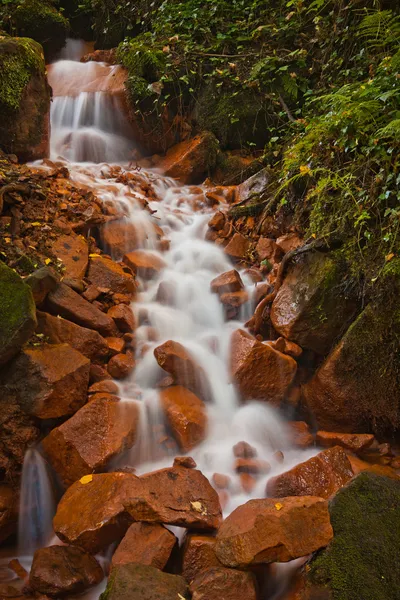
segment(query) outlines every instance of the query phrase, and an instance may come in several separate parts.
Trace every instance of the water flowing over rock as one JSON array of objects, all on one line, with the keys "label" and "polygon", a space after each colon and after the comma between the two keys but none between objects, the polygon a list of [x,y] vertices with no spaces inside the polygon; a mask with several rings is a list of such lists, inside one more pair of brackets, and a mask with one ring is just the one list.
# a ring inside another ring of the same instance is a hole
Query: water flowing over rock
[{"label": "water flowing over rock", "polygon": [[167,265],[158,255],[143,251],[137,250],[124,255],[123,259],[125,264],[132,269],[134,273],[144,279],[151,279],[159,273]]},{"label": "water flowing over rock", "polygon": [[104,575],[101,567],[95,558],[78,548],[71,546],[52,546],[37,550],[34,556],[31,570],[29,578],[29,585],[34,591],[44,595],[57,597],[80,593],[88,588],[97,584],[103,579]]},{"label": "water flowing over rock", "polygon": [[173,386],[161,391],[160,396],[161,404],[165,412],[166,418],[176,440],[183,451],[188,452],[199,443],[204,440],[206,436],[207,418],[204,403],[194,394],[187,389],[181,386]]},{"label": "water flowing over rock", "polygon": [[272,498],[256,500],[251,500],[233,511],[224,522],[217,533],[216,555],[225,566],[242,568],[255,564],[275,562],[286,562],[298,557],[305,556],[327,545],[333,536],[332,528],[330,522],[327,502],[320,497],[304,496],[302,497]]},{"label": "water flowing over rock", "polygon": [[151,566],[135,564],[128,564],[115,567],[110,576],[106,590],[100,598],[106,600],[187,600],[189,596],[186,582],[182,577],[165,573]]},{"label": "water flowing over rock", "polygon": [[225,600],[257,600],[257,586],[255,577],[252,573],[239,571],[220,567],[214,567],[197,575],[190,585],[190,591],[192,594],[192,600],[221,600],[222,597]]},{"label": "water flowing over rock", "polygon": [[154,523],[144,523],[138,522],[131,525],[115,552],[112,559],[111,565],[111,569],[123,565],[134,563],[151,566],[161,570],[164,569],[177,542],[177,537],[162,525]]},{"label": "water flowing over rock", "polygon": [[218,142],[214,135],[208,132],[205,132],[187,141],[182,142],[174,146],[168,151],[166,155],[156,166],[162,170],[166,176],[172,177],[183,184],[196,183],[201,183],[214,167],[216,163],[218,147]]}]

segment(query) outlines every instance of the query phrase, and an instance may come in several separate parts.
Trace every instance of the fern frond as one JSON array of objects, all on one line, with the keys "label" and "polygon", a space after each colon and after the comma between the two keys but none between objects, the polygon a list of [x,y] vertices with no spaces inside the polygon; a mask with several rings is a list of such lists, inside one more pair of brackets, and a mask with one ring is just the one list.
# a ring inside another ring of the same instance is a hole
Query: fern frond
[{"label": "fern frond", "polygon": [[400,45],[400,15],[395,16],[391,10],[384,10],[371,13],[364,17],[359,26],[358,35],[364,38],[370,49],[378,49],[382,50],[388,48],[396,47]]},{"label": "fern frond", "polygon": [[380,129],[376,132],[376,138],[400,138],[400,119],[394,119],[384,127]]}]

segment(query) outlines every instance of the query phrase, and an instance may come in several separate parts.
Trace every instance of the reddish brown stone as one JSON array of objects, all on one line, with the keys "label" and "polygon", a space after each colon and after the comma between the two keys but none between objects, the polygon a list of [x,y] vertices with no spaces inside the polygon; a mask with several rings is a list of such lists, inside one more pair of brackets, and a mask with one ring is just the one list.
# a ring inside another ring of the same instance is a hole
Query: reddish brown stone
[{"label": "reddish brown stone", "polygon": [[52,546],[40,549],[35,552],[29,578],[29,585],[34,591],[44,595],[56,597],[80,593],[101,582],[104,576],[102,568],[94,557],[80,549],[72,546]]},{"label": "reddish brown stone", "polygon": [[50,293],[47,297],[47,303],[51,312],[77,324],[97,331],[106,336],[112,336],[118,331],[113,320],[65,284],[61,283],[55,291]]},{"label": "reddish brown stone", "polygon": [[101,293],[101,292],[95,285],[91,284],[87,288],[83,293],[82,295],[87,301],[92,302],[96,300],[100,297]]},{"label": "reddish brown stone", "polygon": [[96,331],[76,324],[60,317],[55,317],[47,313],[37,311],[38,325],[36,332],[44,335],[51,344],[59,344],[66,343],[89,359],[103,361],[108,355],[108,346],[106,340]]},{"label": "reddish brown stone", "polygon": [[220,275],[213,279],[210,284],[211,291],[220,295],[230,292],[238,292],[243,290],[244,286],[241,278],[239,273],[235,270],[231,270]]},{"label": "reddish brown stone", "polygon": [[71,418],[58,427],[54,428],[43,441],[43,447],[53,467],[66,485],[70,485],[85,475],[104,470],[108,462],[124,450],[131,447],[135,440],[138,423],[138,409],[135,403],[121,402],[109,395],[97,395]]},{"label": "reddish brown stone", "polygon": [[156,275],[166,267],[165,261],[155,253],[142,250],[136,250],[136,251],[125,254],[123,258],[124,263],[128,265],[136,275],[146,280],[154,278]]},{"label": "reddish brown stone", "polygon": [[205,373],[202,368],[198,365],[188,350],[181,344],[175,341],[169,340],[154,350],[154,355],[159,365],[174,378],[174,382],[188,388],[200,397],[205,400],[209,399],[211,394],[209,384]]},{"label": "reddish brown stone", "polygon": [[375,473],[376,475],[388,477],[394,479],[400,479],[400,475],[398,475],[394,469],[390,466],[382,465],[378,464],[374,464],[364,461],[359,458],[352,455],[347,455],[348,459],[350,463],[355,476],[364,471]]},{"label": "reddish brown stone", "polygon": [[282,337],[280,337],[276,340],[267,342],[272,348],[278,351],[293,357],[296,358],[300,357],[303,351],[301,347],[293,342],[289,341]]},{"label": "reddish brown stone", "polygon": [[106,369],[103,366],[96,364],[91,363],[90,367],[89,376],[89,383],[92,384],[101,382],[106,380],[110,380],[110,375]]},{"label": "reddish brown stone", "polygon": [[83,279],[86,273],[89,257],[88,245],[84,237],[75,234],[73,235],[62,235],[56,239],[52,246],[52,251],[61,262],[65,269],[62,275],[69,277],[79,279]]},{"label": "reddish brown stone", "polygon": [[174,386],[162,390],[160,393],[160,401],[165,413],[166,418],[174,437],[183,451],[187,452],[199,443],[204,440],[206,435],[207,421],[206,410],[203,401],[189,390],[181,386]]},{"label": "reddish brown stone", "polygon": [[289,233],[279,237],[276,241],[276,243],[279,247],[285,253],[295,249],[304,244],[304,240],[296,233]]},{"label": "reddish brown stone", "polygon": [[133,278],[129,273],[125,272],[121,265],[104,256],[93,256],[90,260],[89,268],[87,276],[91,283],[95,285],[100,289],[107,289],[115,293],[120,293],[133,298],[136,292],[136,284]]},{"label": "reddish brown stone", "polygon": [[300,464],[288,471],[270,479],[267,484],[267,494],[275,497],[298,496],[312,495],[324,498],[329,498],[333,495],[351,479],[354,474],[349,461],[343,449],[338,446],[335,446]]},{"label": "reddish brown stone", "polygon": [[131,525],[114,553],[111,564],[111,569],[118,565],[122,565],[131,563],[135,563],[153,566],[161,570],[165,568],[172,551],[177,541],[176,537],[162,525],[154,523],[147,523],[139,522]]},{"label": "reddish brown stone", "polygon": [[128,354],[117,354],[111,358],[107,366],[108,373],[114,378],[119,380],[127,378],[133,371],[135,367],[136,363],[132,355]]},{"label": "reddish brown stone", "polygon": [[261,237],[258,242],[256,247],[256,251],[259,261],[267,260],[273,262],[278,262],[282,256],[283,252],[281,248],[277,246],[276,242],[273,239]]},{"label": "reddish brown stone", "polygon": [[183,457],[176,457],[174,458],[173,467],[196,468],[197,466],[195,460],[191,457],[185,456],[181,456]]},{"label": "reddish brown stone", "polygon": [[106,340],[108,347],[109,353],[111,357],[124,352],[125,348],[125,342],[122,338],[114,337],[107,337]]},{"label": "reddish brown stone", "polygon": [[214,473],[212,477],[212,481],[216,488],[221,489],[225,489],[229,488],[231,482],[231,478],[227,475],[222,474],[218,473]]},{"label": "reddish brown stone", "polygon": [[290,435],[291,441],[293,445],[299,448],[306,448],[314,445],[314,438],[310,431],[309,427],[307,423],[303,421],[289,421],[288,423],[290,430]]},{"label": "reddish brown stone", "polygon": [[255,476],[248,472],[240,472],[239,475],[241,486],[244,492],[248,494],[252,493],[257,483],[257,480]]},{"label": "reddish brown stone", "polygon": [[257,600],[257,586],[255,577],[252,573],[239,571],[221,567],[213,567],[197,575],[195,579],[191,582],[189,590],[192,594],[192,600],[232,600]]},{"label": "reddish brown stone", "polygon": [[335,433],[323,431],[318,431],[316,435],[316,444],[325,447],[341,446],[347,450],[357,453],[371,446],[375,439],[373,434],[351,434]]},{"label": "reddish brown stone", "polygon": [[144,241],[144,232],[140,232],[138,228],[131,222],[126,220],[117,220],[107,223],[101,230],[101,239],[104,249],[116,260],[121,260],[124,254],[140,247]]},{"label": "reddish brown stone", "polygon": [[226,221],[226,215],[220,211],[217,211],[211,218],[209,222],[208,223],[209,228],[216,231],[220,231],[224,228]]},{"label": "reddish brown stone", "polygon": [[295,375],[297,368],[296,362],[290,357],[274,350],[269,346],[258,341],[242,330],[238,330],[233,333],[231,341],[231,371],[235,382],[242,396],[246,399],[255,399],[268,401],[276,405],[280,404]]},{"label": "reddish brown stone", "polygon": [[119,330],[123,333],[128,333],[132,332],[135,328],[135,318],[132,309],[128,306],[124,304],[120,304],[110,308],[107,314],[113,319]]},{"label": "reddish brown stone", "polygon": [[5,484],[0,484],[0,544],[16,531],[18,520],[18,498],[16,492],[9,486]]},{"label": "reddish brown stone", "polygon": [[237,458],[234,465],[235,471],[238,473],[247,473],[255,475],[263,474],[267,474],[271,469],[271,465],[266,461],[254,458]]},{"label": "reddish brown stone", "polygon": [[240,458],[255,458],[257,455],[257,450],[253,447],[247,442],[243,441],[241,441],[236,444],[233,448],[233,453],[235,457]]},{"label": "reddish brown stone", "polygon": [[189,533],[186,537],[183,549],[183,555],[182,574],[188,583],[189,583],[199,574],[213,567],[221,566],[220,562],[216,556],[215,551],[216,538],[209,535],[202,535],[195,533]]},{"label": "reddish brown stone", "polygon": [[245,290],[241,290],[243,291],[225,293],[220,296],[220,300],[222,304],[229,308],[238,308],[244,305],[249,299],[249,293]]},{"label": "reddish brown stone", "polygon": [[333,537],[333,533],[330,521],[327,501],[319,497],[303,496],[305,497],[271,498],[250,501],[236,509],[227,517],[217,533],[217,541],[215,549],[216,555],[223,564],[230,567],[244,568],[254,564],[277,562],[287,562],[299,557],[307,555],[327,545]]},{"label": "reddish brown stone", "polygon": [[168,150],[166,155],[158,162],[157,167],[162,169],[165,175],[178,180],[181,184],[199,183],[205,178],[216,155],[217,142],[212,133],[204,132],[196,136],[185,141],[179,143]]},{"label": "reddish brown stone", "polygon": [[249,250],[251,245],[249,240],[239,233],[235,233],[231,239],[228,244],[224,249],[225,253],[233,259],[238,260],[242,260],[247,258]]}]

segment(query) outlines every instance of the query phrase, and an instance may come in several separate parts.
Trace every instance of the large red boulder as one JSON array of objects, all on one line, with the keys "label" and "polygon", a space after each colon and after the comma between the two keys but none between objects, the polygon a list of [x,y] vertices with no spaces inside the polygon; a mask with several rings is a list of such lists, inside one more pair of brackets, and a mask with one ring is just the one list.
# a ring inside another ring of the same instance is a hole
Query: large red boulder
[{"label": "large red boulder", "polygon": [[61,262],[64,269],[63,275],[66,277],[80,280],[84,278],[88,266],[89,256],[88,244],[84,237],[75,234],[69,235],[62,235],[56,238],[52,245],[52,252]]},{"label": "large red boulder", "polygon": [[149,224],[150,231],[139,224],[136,224],[128,220],[122,219],[113,221],[104,225],[101,231],[101,241],[106,251],[116,260],[122,259],[124,255],[140,248],[144,246],[149,235],[159,238],[161,233],[155,225]]},{"label": "large red boulder", "polygon": [[239,233],[235,233],[227,245],[224,249],[224,251],[232,260],[239,261],[247,259],[251,246],[251,241]]},{"label": "large red boulder", "polygon": [[218,142],[214,135],[208,132],[203,132],[195,137],[177,144],[168,150],[166,156],[158,162],[157,167],[161,169],[166,176],[179,180],[181,184],[196,183],[200,183],[210,172],[216,163],[218,147]]},{"label": "large red boulder", "polygon": [[331,527],[327,501],[319,497],[305,496],[304,497],[272,498],[252,500],[234,510],[225,520],[217,533],[216,554],[221,563],[229,567],[244,568],[255,564],[277,562],[287,562],[299,557],[307,555],[327,545],[333,537],[333,532]]},{"label": "large red boulder", "polygon": [[244,399],[254,399],[267,401],[278,406],[283,399],[296,374],[297,364],[295,360],[289,356],[275,350],[268,345],[258,341],[243,330],[239,329],[233,333],[231,340],[231,370],[234,381]]},{"label": "large red boulder", "polygon": [[206,436],[207,418],[205,406],[202,400],[189,390],[181,386],[174,386],[160,390],[160,400],[168,423],[172,431],[172,433],[182,451],[187,452],[203,440]]},{"label": "large red boulder", "polygon": [[111,564],[111,569],[117,566],[132,563],[142,564],[152,566],[162,570],[164,569],[177,542],[176,536],[172,533],[161,524],[137,522],[132,524],[117,548],[113,556]]},{"label": "large red boulder", "polygon": [[216,538],[214,536],[195,533],[189,533],[186,538],[183,548],[183,554],[182,573],[188,583],[189,583],[199,574],[213,567],[222,566],[215,553]]},{"label": "large red boulder", "polygon": [[190,591],[192,594],[192,600],[257,600],[258,594],[256,578],[252,573],[221,567],[212,567],[196,576],[190,585]]},{"label": "large red boulder", "polygon": [[341,446],[346,450],[357,453],[367,449],[372,445],[375,439],[373,434],[336,433],[324,431],[318,431],[316,434],[316,444],[325,447]]},{"label": "large red boulder", "polygon": [[103,290],[107,290],[116,293],[125,294],[133,298],[136,292],[136,284],[131,274],[125,271],[122,266],[109,258],[104,256],[92,256],[90,260],[88,272],[87,276],[90,282],[98,288]]},{"label": "large red boulder", "polygon": [[145,280],[154,278],[156,275],[166,267],[165,261],[158,255],[154,253],[142,250],[137,250],[124,255],[123,259],[125,264],[130,267],[135,274]]},{"label": "large red boulder", "polygon": [[135,328],[135,318],[132,309],[128,306],[122,303],[112,307],[108,310],[107,315],[113,319],[120,332],[124,333],[128,333],[132,332]]},{"label": "large red boulder", "polygon": [[223,273],[212,280],[210,284],[211,291],[221,296],[222,294],[236,292],[243,290],[244,286],[241,278],[239,273],[235,269],[227,272]]},{"label": "large red boulder", "polygon": [[88,588],[101,582],[104,576],[102,568],[95,558],[81,549],[71,546],[51,546],[39,549],[35,552],[29,578],[29,587],[36,592],[46,596],[57,597],[81,593]]},{"label": "large red boulder", "polygon": [[350,463],[343,449],[338,446],[335,446],[300,464],[288,471],[270,479],[267,484],[267,494],[276,497],[312,495],[329,498],[333,495],[351,479],[354,474]]},{"label": "large red boulder", "polygon": [[136,403],[123,402],[112,396],[108,398],[100,396],[96,399],[92,400],[72,417],[61,425],[53,429],[43,441],[43,447],[53,467],[66,485],[70,485],[85,475],[104,470],[111,459],[133,445],[136,437],[138,422],[138,409]]}]

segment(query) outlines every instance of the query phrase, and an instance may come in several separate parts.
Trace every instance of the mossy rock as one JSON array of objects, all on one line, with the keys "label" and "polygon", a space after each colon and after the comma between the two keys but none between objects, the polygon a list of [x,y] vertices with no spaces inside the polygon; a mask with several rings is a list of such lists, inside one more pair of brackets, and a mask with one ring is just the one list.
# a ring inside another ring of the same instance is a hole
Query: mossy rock
[{"label": "mossy rock", "polygon": [[306,569],[308,581],[313,585],[327,589],[331,592],[332,600],[400,600],[400,481],[365,472],[359,475],[337,493],[329,507],[334,536],[329,546],[314,557]]},{"label": "mossy rock", "polygon": [[164,74],[167,62],[165,53],[161,49],[157,47],[149,34],[145,34],[139,37],[130,40],[120,44],[117,51],[117,59],[122,65],[128,69],[129,76],[143,79],[149,83],[155,82]]},{"label": "mossy rock", "polygon": [[34,39],[42,45],[47,56],[52,56],[64,46],[69,29],[69,22],[51,3],[41,0],[22,0],[13,12],[12,17],[16,29],[19,35],[28,37]]},{"label": "mossy rock", "polygon": [[6,36],[0,36],[0,146],[6,153],[14,153],[23,161],[46,157],[48,151],[49,133],[50,90],[45,73],[45,64],[43,50],[40,44],[29,38],[14,38]]},{"label": "mossy rock", "polygon": [[132,564],[118,565],[112,570],[105,592],[100,596],[100,600],[185,600],[188,596],[188,591],[187,584],[181,576],[168,574],[150,566],[130,563]]},{"label": "mossy rock", "polygon": [[36,317],[36,308],[31,289],[28,285],[26,285],[17,273],[2,263],[0,263],[0,365],[3,365],[16,355],[22,346],[31,336],[34,332],[37,324]]}]

